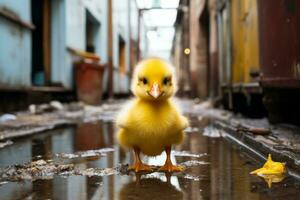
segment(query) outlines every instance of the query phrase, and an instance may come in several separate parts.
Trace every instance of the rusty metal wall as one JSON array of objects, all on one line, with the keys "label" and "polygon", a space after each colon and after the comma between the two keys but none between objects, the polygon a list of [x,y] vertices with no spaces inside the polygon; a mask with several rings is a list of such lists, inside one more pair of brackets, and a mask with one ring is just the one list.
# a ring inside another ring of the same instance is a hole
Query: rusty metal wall
[{"label": "rusty metal wall", "polygon": [[275,1],[271,0],[258,0],[260,39],[260,61],[263,75],[262,78],[262,82],[263,86],[281,88],[279,87],[300,88],[300,25],[299,21],[300,17],[300,1],[294,0],[279,0]]}]

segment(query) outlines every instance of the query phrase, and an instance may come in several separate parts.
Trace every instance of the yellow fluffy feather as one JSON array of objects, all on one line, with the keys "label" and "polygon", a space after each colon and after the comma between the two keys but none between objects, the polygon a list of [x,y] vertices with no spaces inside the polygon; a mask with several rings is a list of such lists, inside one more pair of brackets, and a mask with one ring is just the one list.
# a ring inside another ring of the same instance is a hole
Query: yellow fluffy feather
[{"label": "yellow fluffy feather", "polygon": [[149,58],[139,63],[135,69],[133,76],[131,89],[136,98],[127,104],[120,113],[117,118],[117,126],[120,128],[117,134],[117,138],[121,146],[134,149],[136,157],[135,164],[132,168],[136,171],[145,170],[151,170],[149,167],[141,163],[139,156],[140,152],[148,156],[155,156],[161,154],[165,149],[167,154],[167,160],[165,165],[160,170],[175,171],[181,170],[181,168],[173,165],[168,159],[171,146],[181,143],[184,136],[183,129],[188,126],[188,120],[182,116],[171,99],[176,90],[176,84],[174,70],[172,66],[167,62],[158,58]]}]

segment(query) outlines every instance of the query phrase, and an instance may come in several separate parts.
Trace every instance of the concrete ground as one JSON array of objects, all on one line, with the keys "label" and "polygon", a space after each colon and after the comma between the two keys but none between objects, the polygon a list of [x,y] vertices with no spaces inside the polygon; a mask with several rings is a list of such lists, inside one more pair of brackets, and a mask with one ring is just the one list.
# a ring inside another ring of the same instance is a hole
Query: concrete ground
[{"label": "concrete ground", "polygon": [[194,105],[191,114],[197,116],[206,117],[212,119],[212,126],[218,130],[222,137],[226,138],[260,157],[264,161],[270,153],[274,159],[282,162],[286,162],[290,173],[300,178],[300,127],[289,124],[275,124],[277,125],[270,124],[266,118],[256,119],[246,118],[240,115],[235,115],[231,112],[213,108],[202,103],[203,104]]},{"label": "concrete ground", "polygon": [[[0,151],[0,189],[1,199],[22,199],[26,198],[37,199],[41,198],[48,199],[152,199],[259,199],[292,199],[299,196],[300,183],[297,178],[299,171],[298,165],[299,143],[298,128],[288,125],[270,125],[266,119],[253,120],[234,115],[227,111],[213,108],[210,102],[196,104],[189,100],[179,100],[185,114],[191,120],[191,126],[186,129],[186,138],[183,144],[175,148],[172,152],[173,161],[185,167],[185,172],[170,174],[157,171],[158,167],[164,163],[165,153],[155,158],[147,157],[143,158],[145,162],[156,167],[153,173],[146,174],[129,172],[126,167],[133,162],[131,153],[120,148],[114,139],[115,127],[113,121],[117,112],[124,101],[114,101],[98,107],[87,106],[79,103],[75,103],[62,105],[57,102],[53,102],[48,105],[31,107],[29,111],[20,112],[2,119],[0,123],[1,146]],[[274,182],[270,189],[263,179],[249,174],[252,170],[261,166],[268,153],[273,155],[274,160],[286,162],[290,172],[283,180]]]},{"label": "concrete ground", "polygon": [[[236,115],[228,111],[213,108],[210,101],[198,104],[188,100],[181,101],[184,112],[189,116],[211,120],[214,127],[220,129],[224,136],[233,141],[239,142],[249,148],[262,158],[266,158],[270,152],[275,159],[282,160],[287,163],[288,167],[296,171],[300,172],[300,128],[289,124],[285,124],[273,125],[269,123],[267,119],[251,119]],[[83,122],[102,120],[106,121],[113,120],[115,112],[119,110],[123,101],[113,101],[109,103],[105,103],[100,106],[91,106],[79,103],[62,104],[58,102],[52,102],[48,104],[31,106],[28,111],[23,111],[14,113],[14,119],[8,118],[5,120],[0,115],[0,147],[11,144],[9,139],[39,133],[59,127],[69,125],[74,125]]]}]

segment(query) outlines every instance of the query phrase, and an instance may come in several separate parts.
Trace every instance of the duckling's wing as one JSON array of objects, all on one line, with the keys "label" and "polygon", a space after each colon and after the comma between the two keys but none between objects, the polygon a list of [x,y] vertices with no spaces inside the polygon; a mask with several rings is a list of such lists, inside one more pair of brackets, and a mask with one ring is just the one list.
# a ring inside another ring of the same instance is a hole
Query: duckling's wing
[{"label": "duckling's wing", "polygon": [[122,128],[126,128],[128,124],[128,121],[130,117],[129,114],[130,116],[129,112],[132,107],[133,103],[133,101],[130,101],[126,102],[117,115],[116,122],[117,127]]},{"label": "duckling's wing", "polygon": [[189,126],[189,122],[187,118],[183,116],[180,116],[181,126],[182,126],[182,130],[188,127]]},{"label": "duckling's wing", "polygon": [[173,108],[174,109],[177,116],[176,116],[178,124],[179,124],[181,130],[182,130],[188,127],[189,126],[189,122],[188,119],[181,114],[182,113],[181,109],[179,102],[176,101],[176,99],[171,99],[170,102]]}]

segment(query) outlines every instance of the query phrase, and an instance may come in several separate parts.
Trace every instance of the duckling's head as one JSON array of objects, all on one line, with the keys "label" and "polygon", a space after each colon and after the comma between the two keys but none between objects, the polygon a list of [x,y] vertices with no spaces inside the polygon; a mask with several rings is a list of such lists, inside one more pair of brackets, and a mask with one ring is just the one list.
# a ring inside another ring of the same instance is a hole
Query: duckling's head
[{"label": "duckling's head", "polygon": [[132,82],[131,89],[134,95],[142,99],[157,101],[160,100],[165,100],[171,97],[175,93],[176,89],[174,67],[166,61],[162,59],[158,58],[148,58],[138,63],[134,71]]}]

